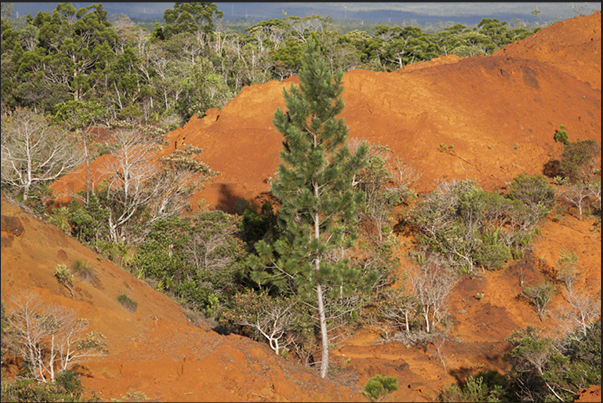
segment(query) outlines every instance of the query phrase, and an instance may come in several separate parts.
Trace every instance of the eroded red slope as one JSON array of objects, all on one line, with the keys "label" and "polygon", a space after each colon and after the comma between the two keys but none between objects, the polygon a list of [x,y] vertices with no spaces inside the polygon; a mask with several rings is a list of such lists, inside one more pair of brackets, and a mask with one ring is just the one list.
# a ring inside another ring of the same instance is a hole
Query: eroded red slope
[{"label": "eroded red slope", "polygon": [[[464,58],[448,57],[387,73],[354,70],[344,74],[344,97],[346,107],[342,115],[348,124],[351,137],[389,146],[396,155],[424,172],[416,187],[419,192],[432,190],[434,180],[469,177],[479,179],[487,190],[496,188],[523,172],[540,173],[548,159],[560,156],[561,146],[553,141],[555,130],[565,124],[572,141],[592,138],[600,141],[601,121],[601,90],[591,85],[600,70],[600,18],[598,14],[564,21],[547,28],[523,41],[509,46],[510,50],[497,52],[496,56]],[[169,145],[160,154],[167,154],[187,143],[203,149],[202,159],[222,174],[194,198],[205,199],[211,206],[231,211],[237,198],[253,200],[269,190],[269,182],[278,167],[282,138],[271,123],[277,107],[284,108],[283,93],[298,77],[294,77],[282,83],[276,81],[247,87],[221,110],[210,110],[204,119],[193,118],[182,128],[168,134]],[[559,49],[569,42],[574,46],[565,46],[565,60],[583,60],[583,64],[554,64],[535,51],[535,47]],[[53,187],[58,191],[68,189],[71,180],[76,191],[83,188],[83,168],[76,174],[68,175]],[[454,147],[449,151],[439,151],[440,144]],[[558,39],[566,34],[570,37],[566,40]]]},{"label": "eroded red slope", "polygon": [[[13,309],[11,300],[25,290],[35,291],[46,303],[54,302],[71,309],[80,317],[88,318],[91,331],[104,333],[110,352],[108,356],[91,358],[78,371],[85,375],[82,379],[85,388],[96,391],[102,400],[118,399],[129,391],[142,391],[149,398],[163,401],[355,401],[362,400],[357,386],[352,383],[348,385],[335,379],[323,380],[316,371],[295,364],[275,355],[267,345],[234,335],[223,336],[211,331],[207,325],[196,327],[190,323],[179,305],[112,263],[49,225],[8,202],[2,194],[1,239],[1,294],[9,312]],[[91,283],[75,278],[75,299],[55,278],[54,273],[58,263],[71,267],[75,260],[87,261],[96,271],[98,281]],[[139,305],[135,313],[131,313],[120,305],[116,297],[124,292]]]},{"label": "eroded red slope", "polygon": [[561,21],[548,28],[544,29],[522,41],[513,43],[494,53],[495,56],[519,57],[543,61],[549,63],[584,82],[588,83],[595,89],[601,89],[601,12],[599,11],[587,17],[577,17]]}]

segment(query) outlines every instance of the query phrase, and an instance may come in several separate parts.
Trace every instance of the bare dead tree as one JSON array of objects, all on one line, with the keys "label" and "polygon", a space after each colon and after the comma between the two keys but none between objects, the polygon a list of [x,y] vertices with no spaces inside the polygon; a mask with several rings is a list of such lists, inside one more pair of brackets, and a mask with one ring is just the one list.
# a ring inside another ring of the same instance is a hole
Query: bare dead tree
[{"label": "bare dead tree", "polygon": [[311,32],[315,33],[324,29],[325,20],[320,17],[314,16],[310,16],[308,17],[290,17],[293,21],[291,24],[291,34],[302,43],[306,43]]},{"label": "bare dead tree", "polygon": [[413,294],[418,302],[418,308],[424,319],[427,333],[431,333],[434,329],[448,314],[446,307],[447,299],[454,285],[454,277],[449,267],[439,262],[433,260],[427,262],[421,269],[419,273],[410,277],[413,287]]},{"label": "bare dead tree", "polygon": [[419,171],[411,165],[398,157],[395,157],[392,162],[390,170],[392,174],[392,179],[395,186],[401,188],[409,188],[413,184],[420,179],[423,173]]},{"label": "bare dead tree", "polygon": [[[555,319],[566,334],[572,334],[576,328],[580,330],[585,337],[589,328],[601,315],[601,306],[600,293],[595,297],[591,296],[583,290],[576,289],[575,285],[579,279],[581,272],[577,267],[578,261],[578,256],[574,253],[567,251],[561,251],[559,260],[557,262],[558,270],[557,277],[562,280],[565,287],[563,296],[568,305],[564,306],[557,313]],[[600,280],[598,289],[600,290]]]},{"label": "bare dead tree", "polygon": [[24,361],[31,365],[35,379],[46,383],[47,379],[43,369],[42,360],[43,360],[41,347],[43,339],[50,335],[51,331],[45,324],[46,317],[41,313],[43,306],[43,302],[32,293],[26,293],[13,301],[16,308],[15,312],[7,315],[8,322],[10,327],[9,332],[13,337],[10,343],[19,356],[23,357]]},{"label": "bare dead tree", "polygon": [[80,153],[76,151],[75,146],[76,142],[72,135],[51,126],[43,116],[28,109],[18,108],[11,117],[7,117],[2,121],[1,154],[2,165],[1,166],[2,184],[17,188],[22,191],[24,201],[29,198],[32,187],[40,183],[54,181],[81,163],[83,159]]},{"label": "bare dead tree", "polygon": [[109,217],[109,231],[114,242],[127,238],[126,225],[137,213],[146,208],[150,209],[149,225],[158,220],[179,214],[188,204],[188,196],[213,174],[207,165],[193,157],[202,151],[191,146],[175,151],[172,155],[155,160],[156,146],[139,132],[132,130],[118,130],[116,136],[116,148],[111,158],[101,170],[106,179],[107,198],[112,202]]},{"label": "bare dead tree", "polygon": [[443,351],[443,347],[447,340],[449,340],[452,329],[450,323],[444,329],[436,332],[432,334],[433,338],[432,337],[432,342],[434,346],[436,354],[442,363],[445,371],[448,365],[454,362],[452,359],[445,357]]},{"label": "bare dead tree", "polygon": [[386,302],[380,307],[381,315],[392,324],[400,329],[404,329],[407,335],[410,334],[410,323],[417,313],[418,303],[417,299],[412,295],[408,294],[405,290],[397,289],[386,290],[385,295]]},{"label": "bare dead tree", "polygon": [[592,193],[588,184],[581,182],[575,182],[577,183],[569,184],[565,185],[560,192],[560,196],[578,208],[579,212],[580,220],[582,216],[584,204]]},{"label": "bare dead tree", "polygon": [[104,165],[102,172],[107,178],[107,191],[109,199],[113,200],[117,208],[109,210],[109,228],[113,241],[118,242],[118,232],[134,215],[142,207],[148,205],[155,196],[159,189],[148,185],[156,174],[158,169],[152,159],[153,151],[151,145],[140,133],[132,130],[117,130],[115,138],[116,148],[110,161]]},{"label": "bare dead tree", "polygon": [[560,327],[563,328],[565,333],[569,334],[576,329],[580,329],[581,333],[586,337],[589,327],[601,316],[601,302],[600,297],[593,297],[582,291],[568,290],[564,294],[564,298],[568,305],[562,308],[556,315],[556,320]]},{"label": "bare dead tree", "polygon": [[287,334],[296,318],[297,314],[295,308],[298,303],[294,298],[273,298],[264,293],[249,292],[244,294],[238,294],[235,298],[236,305],[234,309],[228,311],[224,314],[224,318],[238,325],[246,326],[257,332],[268,341],[271,349],[278,355],[282,349],[287,348]]},{"label": "bare dead tree", "polygon": [[73,311],[55,304],[47,305],[34,293],[26,292],[13,300],[14,311],[7,315],[9,327],[8,332],[12,337],[11,341],[16,352],[30,364],[35,380],[43,382],[54,381],[57,373],[72,368],[76,363],[81,362],[89,357],[108,354],[103,334],[86,333],[87,321],[76,317]]}]

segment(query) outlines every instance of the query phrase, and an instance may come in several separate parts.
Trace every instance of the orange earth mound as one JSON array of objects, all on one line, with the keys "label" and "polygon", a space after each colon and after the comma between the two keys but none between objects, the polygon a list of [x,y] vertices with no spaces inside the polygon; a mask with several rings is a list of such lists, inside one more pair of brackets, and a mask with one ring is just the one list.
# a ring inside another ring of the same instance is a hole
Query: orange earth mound
[{"label": "orange earth mound", "polygon": [[[107,334],[113,354],[88,362],[84,386],[99,391],[102,398],[117,398],[128,390],[138,390],[163,401],[208,400],[363,400],[358,390],[374,374],[398,377],[399,390],[386,399],[393,401],[433,401],[441,389],[484,367],[504,372],[509,366],[502,356],[509,347],[504,341],[513,329],[531,324],[543,327],[554,335],[555,320],[540,322],[534,310],[517,296],[521,290],[520,273],[528,286],[555,275],[555,263],[562,248],[577,252],[582,273],[580,287],[593,295],[600,290],[601,232],[592,231],[593,219],[580,220],[568,213],[559,221],[545,220],[532,252],[523,261],[510,261],[505,269],[463,280],[455,287],[449,302],[454,329],[451,339],[442,347],[445,369],[433,345],[409,348],[398,342],[383,343],[378,334],[370,329],[358,329],[332,353],[336,372],[325,381],[316,372],[275,356],[266,345],[235,336],[223,336],[192,326],[176,304],[96,254],[2,200],[2,299],[27,287],[36,288],[45,299],[67,305],[90,320],[95,330]],[[458,58],[449,56],[410,66],[389,74],[354,70],[344,74],[344,113],[352,137],[390,146],[395,155],[424,172],[415,187],[418,192],[431,191],[436,180],[477,178],[486,190],[499,189],[521,172],[541,173],[546,162],[561,155],[562,147],[552,139],[556,129],[565,124],[572,142],[588,138],[600,141],[601,119],[600,66],[600,37],[601,13],[562,21],[487,57]],[[238,197],[251,201],[257,206],[268,197],[269,184],[278,164],[282,138],[271,123],[276,107],[284,107],[282,92],[298,79],[249,86],[221,110],[209,110],[203,119],[192,118],[185,126],[166,135],[168,143],[157,155],[166,155],[187,143],[204,149],[200,158],[221,174],[193,197],[194,204],[204,198],[211,207],[232,211]],[[102,289],[78,282],[74,301],[52,275],[57,263],[86,258],[102,271]],[[85,171],[82,167],[52,185],[57,193],[85,189]],[[139,302],[139,310],[133,315],[121,308],[115,297],[125,291]],[[399,256],[404,256],[414,239],[399,233]],[[560,294],[551,303],[552,313],[564,302]],[[102,163],[101,158],[91,165],[93,175]],[[19,217],[23,230],[10,219]],[[454,148],[440,152],[441,143]]]},{"label": "orange earth mound", "polygon": [[[431,191],[435,180],[475,178],[488,190],[496,189],[522,172],[541,173],[546,162],[561,155],[562,147],[553,140],[555,130],[565,124],[572,141],[590,138],[600,140],[601,122],[601,95],[597,80],[600,75],[600,21],[600,12],[590,16],[567,20],[547,28],[521,42],[509,45],[509,52],[499,51],[495,55],[460,59],[455,56],[441,57],[431,62],[421,62],[390,73],[355,70],[345,74],[343,96],[346,106],[342,114],[348,124],[351,137],[389,146],[395,156],[424,172],[416,187],[417,192]],[[284,108],[283,91],[298,80],[296,76],[282,82],[275,81],[247,87],[221,110],[210,109],[202,119],[192,118],[184,127],[167,134],[169,144],[157,155],[166,155],[187,144],[202,148],[201,159],[220,174],[193,198],[195,203],[205,198],[210,207],[233,212],[234,202],[240,198],[259,203],[269,190],[269,182],[278,167],[282,138],[271,122],[277,107]],[[58,195],[84,189],[85,171],[82,167],[52,185]],[[565,64],[563,68],[544,57],[540,49],[560,49],[562,44],[567,44],[564,57],[570,60],[584,60],[583,64]],[[557,39],[567,32],[573,46]],[[102,158],[91,165],[93,171],[104,162]],[[440,144],[453,147],[450,151],[440,151]]]}]

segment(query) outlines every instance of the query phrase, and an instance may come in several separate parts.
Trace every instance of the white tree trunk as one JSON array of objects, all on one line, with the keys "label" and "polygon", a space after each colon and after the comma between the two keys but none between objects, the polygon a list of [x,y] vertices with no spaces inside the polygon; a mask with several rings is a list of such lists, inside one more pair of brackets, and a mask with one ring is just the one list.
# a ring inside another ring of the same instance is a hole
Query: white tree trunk
[{"label": "white tree trunk", "polygon": [[[322,354],[320,372],[322,378],[325,378],[328,372],[329,360],[329,353],[327,324],[326,320],[325,309],[323,299],[323,292],[321,284],[319,283],[316,288],[319,316],[321,332],[322,346]],[[318,266],[318,259],[317,264]]]}]

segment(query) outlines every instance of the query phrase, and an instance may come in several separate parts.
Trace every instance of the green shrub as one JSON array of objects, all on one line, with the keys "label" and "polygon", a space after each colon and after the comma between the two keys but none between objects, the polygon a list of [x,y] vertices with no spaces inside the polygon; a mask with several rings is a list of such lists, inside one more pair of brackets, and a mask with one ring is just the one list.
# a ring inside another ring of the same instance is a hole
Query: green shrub
[{"label": "green shrub", "polygon": [[508,382],[504,376],[493,370],[481,371],[474,376],[469,376],[466,380],[465,384],[461,387],[454,385],[445,390],[440,396],[440,400],[444,402],[499,402],[505,400],[505,392]]},{"label": "green shrub", "polygon": [[560,159],[559,170],[564,176],[569,178],[571,182],[583,181],[588,182],[595,173],[596,168],[595,163],[596,158],[601,155],[601,147],[600,143],[592,139],[587,139],[567,145],[564,150]]},{"label": "green shrub", "polygon": [[577,281],[579,272],[577,268],[578,260],[578,255],[574,252],[564,249],[559,250],[559,258],[557,261],[557,278],[564,282],[565,286],[571,286]]},{"label": "green shrub", "polygon": [[62,232],[68,234],[70,233],[68,218],[68,210],[65,206],[57,209],[53,209],[48,217],[48,222],[53,225],[54,225]]},{"label": "green shrub", "polygon": [[99,240],[109,240],[109,230],[107,224],[109,220],[109,210],[102,208],[101,195],[97,194],[91,194],[87,205],[81,204],[75,200],[69,203],[68,208],[68,221],[71,228],[71,234],[81,242],[88,243]]},{"label": "green shrub", "polygon": [[504,268],[506,264],[506,262],[512,258],[510,248],[500,243],[493,243],[491,244],[483,244],[478,250],[475,255],[475,261],[486,269],[497,270]]},{"label": "green shrub", "polygon": [[389,393],[398,389],[396,377],[384,377],[379,374],[369,379],[364,386],[364,390],[362,393],[364,396],[373,402],[381,399]]},{"label": "green shrub", "polygon": [[134,313],[137,309],[138,303],[135,301],[131,299],[125,294],[122,294],[117,297],[117,299],[123,307],[132,313]]},{"label": "green shrub", "polygon": [[561,125],[559,130],[555,130],[554,140],[557,142],[563,142],[566,146],[570,144],[568,132],[565,130],[565,126]]},{"label": "green shrub", "polygon": [[75,371],[71,370],[65,370],[58,373],[55,380],[56,384],[66,392],[72,395],[77,396],[81,395],[83,391],[82,383],[81,382],[80,377]]},{"label": "green shrub", "polygon": [[[540,205],[545,207],[548,209],[554,205],[556,198],[555,192],[553,188],[546,177],[540,174],[532,176],[525,173],[523,173],[513,179],[513,180],[509,185],[508,197],[512,200],[519,200],[525,204],[530,209],[534,210]],[[545,215],[544,210],[542,215]]]},{"label": "green shrub", "polygon": [[96,269],[92,268],[89,262],[77,259],[73,264],[72,271],[81,279],[85,281],[92,282],[96,279]]},{"label": "green shrub", "polygon": [[73,289],[74,283],[74,276],[66,266],[59,264],[55,271],[55,275],[60,283],[64,285],[70,292],[73,298],[75,298]]},{"label": "green shrub", "polygon": [[587,363],[590,369],[596,371],[598,370],[600,383],[601,357],[601,321],[599,320],[590,325],[585,336],[582,336],[582,332],[579,328],[575,331],[576,335],[568,335],[569,344],[567,350],[572,359]]},{"label": "green shrub", "polygon": [[521,293],[536,309],[539,317],[541,321],[543,320],[545,315],[548,304],[556,290],[555,286],[552,282],[548,281],[544,281],[536,285],[525,288]]},{"label": "green shrub", "polygon": [[[29,402],[79,402],[83,401],[82,396],[83,388],[78,374],[70,370],[58,372],[55,382],[37,382],[32,379],[17,379],[12,382],[2,378],[2,401]],[[98,401],[93,397],[90,401]]]},{"label": "green shrub", "polygon": [[522,329],[514,330],[506,340],[512,347],[511,351],[505,354],[513,366],[508,374],[510,382],[507,390],[511,401],[573,401],[580,389],[585,388],[589,385],[598,385],[601,381],[601,342],[600,319],[589,327],[585,336],[581,328],[569,333],[560,340],[553,340],[547,337],[542,337],[542,330],[532,326]]},{"label": "green shrub", "polygon": [[129,269],[135,257],[134,252],[134,246],[125,242],[118,242],[97,240],[91,243],[97,251],[117,265],[125,269]]}]

